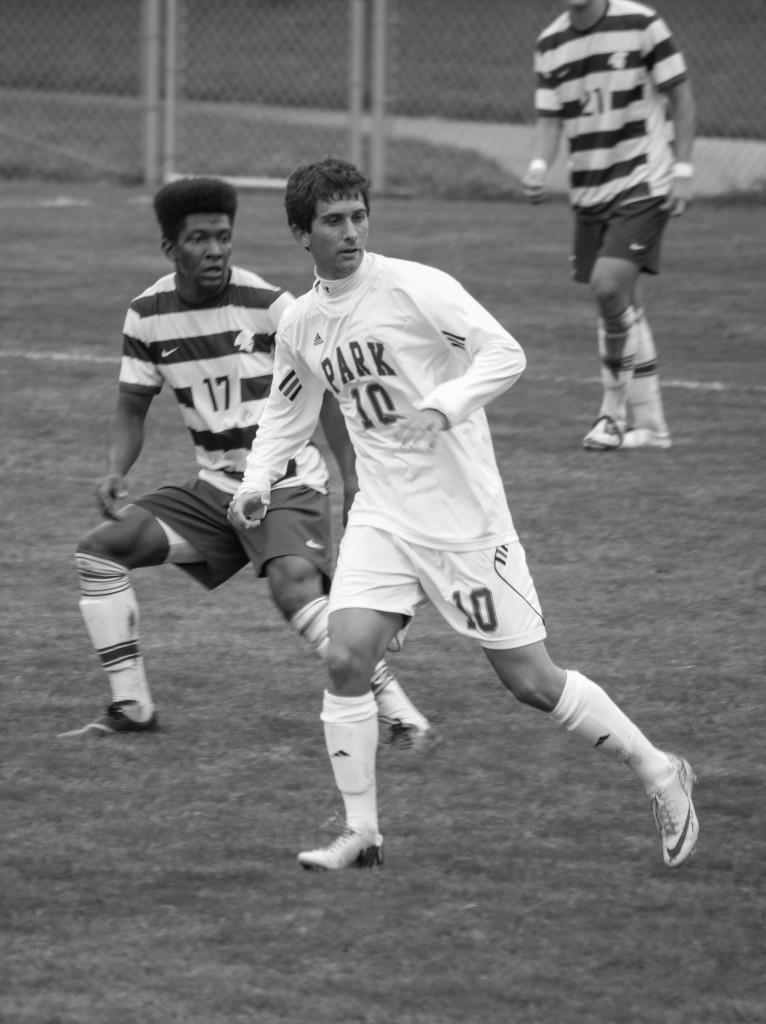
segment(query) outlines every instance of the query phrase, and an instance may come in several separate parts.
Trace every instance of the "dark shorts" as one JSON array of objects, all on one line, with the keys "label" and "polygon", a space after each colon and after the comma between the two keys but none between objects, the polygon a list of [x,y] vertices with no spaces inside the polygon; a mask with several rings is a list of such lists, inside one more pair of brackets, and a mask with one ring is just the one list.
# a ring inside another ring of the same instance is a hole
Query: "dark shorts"
[{"label": "dark shorts", "polygon": [[622,199],[597,207],[575,209],[575,227],[572,260],[572,274],[575,282],[589,283],[596,260],[602,256],[634,262],[642,272],[657,274],[659,270],[661,238],[669,217],[669,211],[660,209],[665,197],[657,197],[626,203]]},{"label": "dark shorts", "polygon": [[179,486],[167,486],[136,499],[134,504],[145,509],[178,532],[203,555],[204,561],[178,564],[208,589],[215,589],[251,561],[257,576],[264,576],[266,564],[273,558],[296,554],[315,565],[323,576],[325,593],[329,592],[332,569],[332,544],[330,498],[311,488],[300,486],[272,490],[269,510],[260,526],[251,530],[236,530],[225,517],[232,496],[198,478]]}]

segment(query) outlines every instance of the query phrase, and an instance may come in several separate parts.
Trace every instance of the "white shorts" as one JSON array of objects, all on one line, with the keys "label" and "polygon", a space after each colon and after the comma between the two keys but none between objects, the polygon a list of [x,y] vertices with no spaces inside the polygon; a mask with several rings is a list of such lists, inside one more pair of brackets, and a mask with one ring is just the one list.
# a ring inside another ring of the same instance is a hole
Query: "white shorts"
[{"label": "white shorts", "polygon": [[490,649],[506,649],[520,647],[545,639],[546,629],[535,587],[528,569],[522,543],[516,539],[493,549],[464,552],[442,551],[413,544],[389,533],[368,526],[348,527],[342,538],[329,599],[329,613],[346,608],[363,608],[399,614],[411,619],[419,603],[428,599],[455,631]]}]

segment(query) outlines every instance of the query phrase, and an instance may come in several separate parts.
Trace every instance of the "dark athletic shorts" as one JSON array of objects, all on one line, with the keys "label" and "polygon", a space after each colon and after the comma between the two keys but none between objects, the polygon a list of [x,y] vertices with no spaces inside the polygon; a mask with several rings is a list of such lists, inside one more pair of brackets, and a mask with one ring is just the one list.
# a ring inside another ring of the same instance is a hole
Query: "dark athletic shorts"
[{"label": "dark athletic shorts", "polygon": [[575,208],[575,225],[573,251],[571,258],[573,279],[580,283],[589,283],[596,260],[600,257],[617,258],[635,263],[643,273],[658,274],[659,268],[661,239],[670,212],[660,209],[665,197],[655,197],[626,203],[622,199],[596,207]]},{"label": "dark athletic shorts", "polygon": [[332,570],[332,546],[330,500],[328,496],[305,486],[272,489],[269,509],[260,526],[251,530],[237,530],[227,521],[226,514],[232,496],[198,478],[179,486],[165,486],[132,502],[145,509],[177,531],[203,555],[204,561],[197,563],[178,563],[178,567],[186,571],[206,588],[212,590],[230,578],[250,561],[258,577],[264,576],[266,563],[273,558],[296,554],[316,566],[324,578],[324,591],[328,593]]}]

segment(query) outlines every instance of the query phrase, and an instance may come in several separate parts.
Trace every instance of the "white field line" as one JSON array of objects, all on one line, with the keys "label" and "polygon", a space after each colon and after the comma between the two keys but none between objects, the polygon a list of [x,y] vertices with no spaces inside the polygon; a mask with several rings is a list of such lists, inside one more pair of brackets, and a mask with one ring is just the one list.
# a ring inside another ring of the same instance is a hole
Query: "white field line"
[{"label": "white field line", "polygon": [[[75,351],[65,352],[49,351],[45,352],[10,349],[0,351],[0,359],[21,359],[33,361],[109,364],[118,367],[120,362],[120,355],[107,356]],[[662,378],[662,387],[710,392],[733,393],[737,392],[748,393],[766,392],[766,385],[754,384],[752,385],[718,381],[700,381]],[[526,375],[531,379],[557,384],[591,385],[600,383],[600,377],[584,377],[578,378],[530,372]]]}]

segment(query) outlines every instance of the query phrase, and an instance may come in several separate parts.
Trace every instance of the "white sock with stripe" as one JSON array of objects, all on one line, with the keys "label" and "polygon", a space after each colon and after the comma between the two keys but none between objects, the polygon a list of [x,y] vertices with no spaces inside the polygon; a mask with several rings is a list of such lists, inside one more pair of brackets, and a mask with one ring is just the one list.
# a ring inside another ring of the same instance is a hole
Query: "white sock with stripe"
[{"label": "white sock with stripe", "polygon": [[636,310],[637,347],[636,359],[633,375],[628,385],[628,415],[630,426],[646,428],[661,434],[668,433],[661,397],[656,348],[651,330],[643,310]]},{"label": "white sock with stripe", "polygon": [[616,316],[598,320],[598,347],[601,363],[601,377],[603,393],[600,415],[607,415],[616,422],[621,431],[625,429],[628,386],[633,374],[638,341],[638,332],[636,326],[636,312],[632,306],[628,306],[624,311]]},{"label": "white sock with stripe", "polygon": [[139,611],[136,596],[125,567],[110,559],[77,551],[75,558],[81,593],[79,605],[87,631],[104,669],[107,673],[113,701],[131,700],[140,705],[130,715],[138,721],[146,721],[154,711],[139,645]]}]

